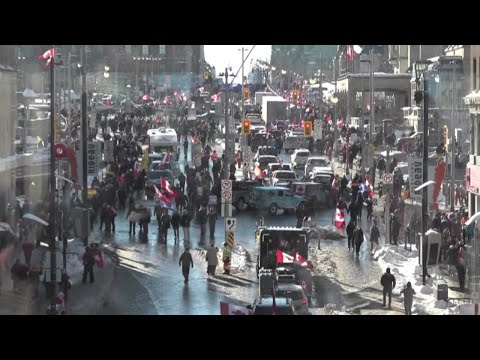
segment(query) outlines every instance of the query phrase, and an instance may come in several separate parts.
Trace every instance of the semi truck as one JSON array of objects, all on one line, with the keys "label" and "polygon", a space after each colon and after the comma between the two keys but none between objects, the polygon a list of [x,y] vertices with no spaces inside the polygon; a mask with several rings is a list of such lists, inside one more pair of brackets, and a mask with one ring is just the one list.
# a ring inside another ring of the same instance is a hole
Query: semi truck
[{"label": "semi truck", "polygon": [[263,97],[268,96],[274,96],[274,94],[270,92],[256,92],[255,95],[255,104],[258,105],[262,105],[262,101]]},{"label": "semi truck", "polygon": [[265,122],[267,129],[271,123],[275,123],[276,120],[287,120],[287,101],[279,96],[266,96],[262,98],[262,118]]}]

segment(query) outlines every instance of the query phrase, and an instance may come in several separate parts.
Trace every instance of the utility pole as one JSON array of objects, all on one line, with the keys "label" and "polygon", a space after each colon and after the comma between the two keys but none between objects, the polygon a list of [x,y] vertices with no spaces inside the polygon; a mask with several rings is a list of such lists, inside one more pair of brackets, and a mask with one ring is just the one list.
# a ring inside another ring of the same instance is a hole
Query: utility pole
[{"label": "utility pole", "polygon": [[450,204],[451,212],[454,212],[455,208],[455,154],[456,148],[455,127],[455,123],[454,119],[455,115],[455,108],[456,104],[455,100],[456,94],[456,62],[454,59],[453,64],[453,69],[452,102],[451,125],[451,134],[452,139],[451,150],[451,174],[450,197]]},{"label": "utility pole", "polygon": [[51,310],[55,314],[55,301],[57,280],[56,271],[56,211],[55,200],[56,188],[55,165],[55,153],[54,149],[55,137],[55,88],[54,84],[55,78],[55,56],[52,55],[50,63],[50,137],[50,195],[49,224],[50,234],[49,232],[50,270],[51,278],[46,280],[49,282],[51,299],[50,297]]},{"label": "utility pole", "polygon": [[[392,186],[388,185],[387,184],[388,191],[386,191],[386,198],[385,209],[386,213],[385,220],[386,229],[385,240],[385,244],[389,244],[391,241],[391,228],[390,224],[391,212],[390,213],[391,205],[391,194],[393,191],[393,183]],[[386,166],[387,166],[386,170],[388,171],[388,169],[390,161],[390,147],[391,146],[387,145],[386,150]]]},{"label": "utility pole", "polygon": [[68,128],[70,129],[69,134],[70,136],[72,128],[71,127],[71,54],[69,51],[68,60],[68,83],[67,87],[68,95],[67,116],[68,121],[67,119]]},{"label": "utility pole", "polygon": [[115,55],[115,90],[114,94],[117,95],[118,95],[118,52],[116,52]]},{"label": "utility pole", "polygon": [[374,70],[373,65],[374,67],[374,63],[373,48],[370,52],[370,110],[369,131],[369,138],[371,141],[373,136],[374,130],[374,109],[375,111],[374,104]]},{"label": "utility pole", "polygon": [[242,68],[241,77],[242,90],[241,103],[242,108],[241,117],[241,121],[245,120],[244,119],[245,114],[244,107],[244,50],[245,50],[242,46],[241,50],[242,54],[242,61],[241,70]]},{"label": "utility pole", "polygon": [[[225,94],[225,149],[224,176],[225,180],[229,180],[230,176],[230,165],[232,161],[231,153],[233,149],[231,147],[231,143],[230,139],[232,135],[230,131],[230,117],[228,113],[229,103],[229,93],[228,68],[225,68],[225,87],[226,85]],[[232,200],[225,199],[224,206],[224,226],[225,230],[224,234],[225,238],[225,244],[227,241],[228,234],[227,227],[227,219],[229,215],[228,211]],[[243,98],[243,91],[242,96]]]},{"label": "utility pole", "polygon": [[88,198],[87,194],[88,190],[87,177],[87,129],[89,125],[88,123],[87,110],[87,97],[86,74],[86,61],[85,48],[83,45],[82,50],[82,62],[81,66],[82,82],[82,94],[81,98],[82,116],[82,132],[81,136],[82,140],[82,147],[81,145],[82,153],[82,189],[83,187],[82,196],[82,201],[85,207],[86,203],[87,205]]},{"label": "utility pole", "polygon": [[[423,126],[423,183],[425,184],[428,180],[428,114],[429,110],[428,89],[428,84],[424,72],[424,82],[423,99],[424,103]],[[424,240],[424,244],[426,244],[428,249],[428,240],[426,236],[427,229],[428,215],[428,195],[427,186],[423,187],[422,206],[422,236]],[[422,262],[422,271],[423,285],[427,284],[426,283],[426,276],[428,276],[427,268],[427,264],[426,251],[424,251]]]}]

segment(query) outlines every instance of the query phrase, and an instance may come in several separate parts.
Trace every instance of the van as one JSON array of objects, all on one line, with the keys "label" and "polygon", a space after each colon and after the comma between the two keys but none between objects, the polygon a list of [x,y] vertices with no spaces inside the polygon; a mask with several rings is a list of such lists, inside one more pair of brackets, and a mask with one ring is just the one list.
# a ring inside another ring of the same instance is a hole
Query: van
[{"label": "van", "polygon": [[255,187],[250,197],[250,205],[259,210],[268,210],[269,215],[275,215],[279,209],[283,209],[285,213],[294,212],[298,205],[304,201],[303,197],[294,195],[290,189],[283,187],[266,186],[264,187]]}]

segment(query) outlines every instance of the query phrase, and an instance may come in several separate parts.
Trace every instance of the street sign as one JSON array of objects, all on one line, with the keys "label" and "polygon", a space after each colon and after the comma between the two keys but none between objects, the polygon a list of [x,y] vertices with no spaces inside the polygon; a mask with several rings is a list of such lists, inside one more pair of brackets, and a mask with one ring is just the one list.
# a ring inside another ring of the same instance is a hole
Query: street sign
[{"label": "street sign", "polygon": [[243,161],[246,163],[250,163],[251,159],[252,161],[252,156],[251,147],[249,146],[244,146],[242,149]]},{"label": "street sign", "polygon": [[100,157],[99,156],[101,150],[100,149],[100,142],[94,141],[89,141],[87,144],[87,174],[90,175],[96,176],[98,172],[99,168]]},{"label": "street sign", "polygon": [[221,184],[222,186],[222,190],[231,190],[232,188],[232,180],[222,180]]},{"label": "street sign", "polygon": [[231,190],[222,190],[222,202],[226,202],[231,201],[232,197],[232,193]]},{"label": "street sign", "polygon": [[235,122],[234,121],[230,121],[229,124],[229,129],[228,133],[231,134],[235,134],[236,130]]},{"label": "street sign", "polygon": [[227,217],[226,220],[226,230],[230,232],[235,232],[236,230],[236,218],[231,217]]},{"label": "street sign", "polygon": [[227,234],[227,245],[231,248],[235,247],[234,246],[234,232],[228,231]]},{"label": "street sign", "polygon": [[411,157],[408,160],[409,175],[410,197],[411,199],[420,201],[423,197],[423,193],[424,192],[420,191],[416,193],[412,190],[417,188],[423,184],[423,158]]},{"label": "street sign", "polygon": [[383,179],[385,184],[393,184],[393,175],[390,173],[385,173]]},{"label": "street sign", "polygon": [[210,195],[209,198],[209,205],[216,205],[217,203],[217,196],[215,195]]}]

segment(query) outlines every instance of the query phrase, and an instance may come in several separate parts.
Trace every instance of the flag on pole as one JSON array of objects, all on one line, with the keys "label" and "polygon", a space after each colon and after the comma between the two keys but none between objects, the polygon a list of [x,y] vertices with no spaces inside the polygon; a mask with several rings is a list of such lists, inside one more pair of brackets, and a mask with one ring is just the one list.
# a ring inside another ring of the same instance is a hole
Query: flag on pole
[{"label": "flag on pole", "polygon": [[295,255],[295,262],[299,265],[303,267],[307,267],[309,269],[313,269],[313,264],[309,261],[305,260],[298,252]]},{"label": "flag on pole", "polygon": [[250,310],[245,307],[240,306],[232,304],[221,302],[220,303],[220,314],[223,315],[250,315]]},{"label": "flag on pole", "polygon": [[45,67],[47,67],[50,63],[52,58],[53,60],[54,56],[54,48],[47,50],[44,54],[40,55],[39,58],[41,60],[45,60],[46,58],[47,62],[45,63]]},{"label": "flag on pole", "polygon": [[277,259],[277,263],[283,264],[284,263],[293,263],[294,261],[294,257],[291,255],[289,255],[280,250],[277,249],[276,254]]},{"label": "flag on pole", "polygon": [[161,164],[165,164],[170,162],[171,154],[170,156],[170,151],[166,151],[168,152],[163,156],[161,163]]},{"label": "flag on pole", "polygon": [[353,61],[354,59],[354,50],[352,45],[347,45],[347,50],[346,54],[348,62],[349,61]]},{"label": "flag on pole", "polygon": [[343,117],[339,117],[341,118],[337,121],[337,127],[343,127],[345,125],[345,121]]},{"label": "flag on pole", "polygon": [[162,178],[161,183],[161,188],[166,190],[167,192],[170,196],[174,196],[174,191],[172,190],[170,185],[168,181],[164,178]]}]

